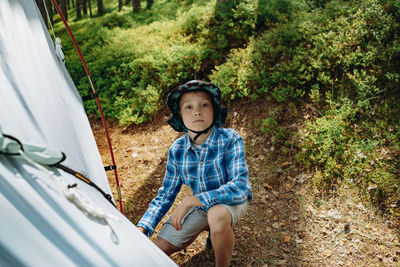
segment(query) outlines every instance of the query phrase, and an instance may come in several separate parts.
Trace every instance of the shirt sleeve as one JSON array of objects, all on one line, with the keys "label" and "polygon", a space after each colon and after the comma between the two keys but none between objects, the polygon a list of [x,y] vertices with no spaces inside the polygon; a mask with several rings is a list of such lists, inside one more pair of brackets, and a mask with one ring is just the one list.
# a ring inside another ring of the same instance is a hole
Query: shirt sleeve
[{"label": "shirt sleeve", "polygon": [[138,226],[142,227],[147,231],[147,235],[150,236],[153,234],[156,227],[166,213],[167,213],[174,201],[181,188],[182,184],[181,180],[179,176],[179,172],[174,160],[173,154],[170,147],[168,154],[168,158],[166,167],[166,171],[163,182],[162,187],[158,190],[158,194],[152,201],[149,206],[147,210],[137,225]]},{"label": "shirt sleeve", "polygon": [[217,204],[238,205],[244,203],[247,199],[251,200],[252,196],[251,186],[249,180],[248,170],[245,158],[245,154],[243,142],[241,137],[237,136],[228,145],[225,152],[227,177],[228,182],[222,185],[217,189],[197,194],[200,200],[207,209]]}]

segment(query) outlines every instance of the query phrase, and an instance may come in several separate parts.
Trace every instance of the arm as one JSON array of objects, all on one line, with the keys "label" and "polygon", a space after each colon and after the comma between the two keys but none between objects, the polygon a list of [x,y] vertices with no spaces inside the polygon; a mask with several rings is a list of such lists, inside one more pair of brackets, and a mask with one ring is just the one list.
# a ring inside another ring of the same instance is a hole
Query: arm
[{"label": "arm", "polygon": [[226,161],[226,172],[227,176],[225,180],[227,181],[218,188],[210,191],[201,193],[197,195],[202,204],[208,208],[218,204],[238,205],[244,203],[249,198],[251,201],[252,197],[251,186],[249,181],[247,165],[245,159],[245,153],[242,138],[236,133],[229,141],[225,150],[224,156]]},{"label": "arm", "polygon": [[174,158],[172,154],[170,149],[169,151],[166,172],[164,178],[162,187],[159,190],[157,196],[153,199],[148,208],[146,212],[141,219],[137,225],[140,230],[150,236],[152,235],[156,227],[163,217],[169,210],[182,186],[182,183],[179,177],[179,173],[178,169],[174,163]]}]

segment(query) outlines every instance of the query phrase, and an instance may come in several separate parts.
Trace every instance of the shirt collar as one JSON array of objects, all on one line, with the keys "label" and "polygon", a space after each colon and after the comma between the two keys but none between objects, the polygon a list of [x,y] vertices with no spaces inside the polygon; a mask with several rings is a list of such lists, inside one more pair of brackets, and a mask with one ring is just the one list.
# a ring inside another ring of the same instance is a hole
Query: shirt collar
[{"label": "shirt collar", "polygon": [[[207,139],[206,139],[202,145],[203,147],[204,145],[206,146],[213,150],[214,150],[214,144],[217,144],[217,131],[218,131],[217,127],[214,126],[210,134]],[[190,139],[189,134],[186,134],[185,137],[185,152],[189,151],[191,148],[191,143]]]}]

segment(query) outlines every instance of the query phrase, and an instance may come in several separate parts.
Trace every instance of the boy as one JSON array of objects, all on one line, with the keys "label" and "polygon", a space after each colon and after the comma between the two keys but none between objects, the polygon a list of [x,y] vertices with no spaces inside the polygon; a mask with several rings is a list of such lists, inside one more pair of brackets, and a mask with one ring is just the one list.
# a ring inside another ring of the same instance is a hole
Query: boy
[{"label": "boy", "polygon": [[167,105],[172,114],[168,121],[175,131],[188,133],[177,139],[171,146],[169,150],[166,170],[163,185],[138,224],[138,228],[144,233],[151,237],[157,225],[172,205],[183,184],[190,186],[193,195],[182,200],[172,214],[166,221],[154,242],[162,250],[169,255],[186,247],[204,230],[210,229],[211,242],[214,249],[216,266],[228,266],[233,252],[234,236],[232,226],[242,218],[253,196],[249,179],[242,138],[234,129],[219,128],[224,124],[228,110],[221,105],[221,93],[218,87],[210,83],[194,80],[181,85],[170,92],[167,97]]}]

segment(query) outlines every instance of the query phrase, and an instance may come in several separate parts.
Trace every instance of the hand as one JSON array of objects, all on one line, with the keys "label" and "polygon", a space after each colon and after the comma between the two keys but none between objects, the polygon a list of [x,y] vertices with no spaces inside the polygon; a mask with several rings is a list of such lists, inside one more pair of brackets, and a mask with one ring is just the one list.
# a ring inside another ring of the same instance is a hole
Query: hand
[{"label": "hand", "polygon": [[182,230],[182,227],[181,222],[183,218],[192,207],[196,206],[200,206],[204,205],[202,204],[197,196],[191,196],[186,198],[181,202],[179,204],[175,211],[172,213],[171,218],[171,223],[174,228],[178,231]]},{"label": "hand", "polygon": [[147,231],[142,227],[141,228],[140,226],[136,228],[138,229],[144,234],[146,234]]}]

